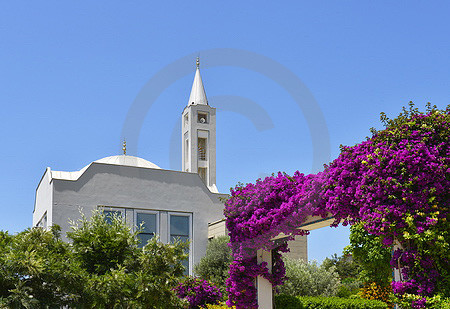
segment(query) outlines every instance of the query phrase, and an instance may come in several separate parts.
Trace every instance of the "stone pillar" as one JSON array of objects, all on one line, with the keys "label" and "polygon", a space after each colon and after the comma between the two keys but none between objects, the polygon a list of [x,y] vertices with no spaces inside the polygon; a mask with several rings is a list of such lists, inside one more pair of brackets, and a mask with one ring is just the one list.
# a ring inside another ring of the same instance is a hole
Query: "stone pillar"
[{"label": "stone pillar", "polygon": [[[397,268],[394,268],[393,271],[393,280],[396,281],[403,281],[403,277],[401,271],[401,267]],[[393,252],[398,249],[403,249],[403,247],[398,240],[394,239],[394,241]],[[394,309],[402,309],[397,305],[399,304],[394,304]],[[402,265],[397,265],[400,266]]]},{"label": "stone pillar", "polygon": [[[403,281],[402,275],[401,272],[401,268],[394,268],[393,271],[393,277],[394,281]],[[394,241],[393,252],[398,249],[403,249],[403,247],[398,240],[395,239]],[[400,266],[402,265],[397,265]]]},{"label": "stone pillar", "polygon": [[[273,289],[272,285],[269,280],[266,279],[259,275],[256,280],[257,294],[258,305],[259,309],[273,309]],[[266,251],[261,249],[257,251],[257,261],[260,265],[262,262],[266,262],[270,273],[272,269],[272,251]]]}]

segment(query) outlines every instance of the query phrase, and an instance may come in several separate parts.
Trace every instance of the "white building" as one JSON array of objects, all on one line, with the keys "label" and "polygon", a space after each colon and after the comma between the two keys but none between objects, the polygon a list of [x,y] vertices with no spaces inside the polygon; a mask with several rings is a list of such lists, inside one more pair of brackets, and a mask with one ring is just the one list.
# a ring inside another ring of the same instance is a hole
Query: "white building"
[{"label": "white building", "polygon": [[[208,239],[225,233],[223,217],[223,203],[219,198],[226,198],[227,194],[219,194],[216,185],[216,109],[209,106],[199,70],[199,64],[197,59],[197,67],[188,103],[182,114],[182,171],[165,170],[144,159],[124,154],[104,158],[93,162],[78,171],[71,172],[55,171],[47,168],[36,190],[35,207],[33,213],[33,226],[41,226],[45,228],[56,224],[61,227],[63,236],[70,228],[70,221],[77,221],[81,216],[82,211],[87,217],[95,210],[100,209],[107,213],[116,213],[122,216],[130,226],[136,227],[144,222],[144,229],[140,236],[144,242],[156,234],[166,243],[177,237],[185,240],[190,239],[189,261],[185,264],[192,275],[193,265],[197,263],[205,253]],[[306,236],[292,246],[298,256],[306,259]]]},{"label": "white building", "polygon": [[183,171],[165,170],[144,159],[127,155],[112,156],[95,161],[78,171],[70,172],[55,171],[47,168],[37,188],[33,220],[33,226],[48,227],[55,224],[61,226],[63,236],[70,228],[69,221],[80,219],[80,211],[89,216],[93,210],[102,209],[107,213],[114,212],[121,214],[130,225],[135,227],[144,221],[144,231],[140,235],[144,241],[158,233],[162,242],[168,242],[177,237],[191,240],[189,264],[189,273],[192,273],[192,267],[204,255],[208,239],[208,223],[223,218],[223,203],[218,199],[227,195],[219,194],[216,187],[215,124],[215,109],[208,105],[199,70],[198,64],[188,104],[183,112]]}]

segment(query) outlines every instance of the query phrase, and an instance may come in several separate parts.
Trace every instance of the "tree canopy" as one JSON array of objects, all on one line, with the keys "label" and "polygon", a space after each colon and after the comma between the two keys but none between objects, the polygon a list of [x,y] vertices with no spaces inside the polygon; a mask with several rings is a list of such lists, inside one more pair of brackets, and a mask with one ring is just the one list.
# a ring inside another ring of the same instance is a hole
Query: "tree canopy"
[{"label": "tree canopy", "polygon": [[75,308],[180,308],[182,302],[175,294],[173,290],[183,273],[182,260],[186,258],[185,250],[186,244],[178,242],[174,244],[163,244],[155,236],[142,249],[138,245],[137,234],[119,216],[107,221],[102,213],[96,212],[89,220],[84,217],[78,222],[74,223],[68,235],[69,242],[61,241],[58,227],[52,227],[49,231],[39,228],[28,229],[16,235],[10,235],[5,232],[0,232],[0,308],[59,308],[66,305]]}]

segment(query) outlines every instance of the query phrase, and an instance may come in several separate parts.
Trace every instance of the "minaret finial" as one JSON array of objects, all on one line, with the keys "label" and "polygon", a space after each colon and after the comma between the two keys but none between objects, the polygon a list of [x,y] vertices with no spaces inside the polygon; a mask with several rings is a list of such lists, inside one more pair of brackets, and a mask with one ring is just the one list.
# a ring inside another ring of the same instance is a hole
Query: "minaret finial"
[{"label": "minaret finial", "polygon": [[199,68],[200,64],[200,59],[198,56],[196,59],[196,67]]},{"label": "minaret finial", "polygon": [[122,151],[123,149],[123,154],[126,155],[126,149],[127,151],[126,146],[126,141],[124,138],[123,144]]}]

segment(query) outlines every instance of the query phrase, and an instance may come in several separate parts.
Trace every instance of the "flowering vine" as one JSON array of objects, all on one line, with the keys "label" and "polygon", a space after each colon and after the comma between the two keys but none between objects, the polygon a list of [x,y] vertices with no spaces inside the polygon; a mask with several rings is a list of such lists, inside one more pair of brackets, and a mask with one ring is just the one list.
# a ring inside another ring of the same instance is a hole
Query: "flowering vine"
[{"label": "flowering vine", "polygon": [[[230,304],[236,304],[237,308],[257,308],[254,280],[258,275],[265,277],[275,286],[283,283],[284,273],[279,253],[287,249],[270,240],[281,233],[289,235],[285,242],[308,232],[298,228],[309,216],[334,217],[333,226],[362,222],[365,229],[370,233],[381,236],[386,247],[392,247],[395,241],[398,246],[392,257],[391,267],[401,269],[402,282],[392,282],[393,291],[398,294],[409,293],[427,296],[437,292],[449,295],[449,236],[448,221],[449,217],[450,159],[450,107],[443,111],[430,107],[425,115],[411,106],[409,111],[405,110],[394,121],[382,116],[386,129],[373,132],[372,137],[361,143],[351,147],[342,147],[340,156],[318,174],[305,175],[297,172],[292,176],[281,173],[258,180],[253,184],[241,185],[231,190],[231,197],[226,203],[225,211],[234,261],[230,268],[230,277],[227,282]],[[270,273],[265,263],[258,264],[255,256],[258,249],[273,250],[275,270]]]},{"label": "flowering vine", "polygon": [[222,296],[220,289],[211,283],[206,280],[202,280],[197,278],[190,277],[186,277],[184,281],[174,288],[174,290],[179,298],[186,299],[189,303],[189,309],[195,309],[200,308],[208,304],[218,304]]}]

